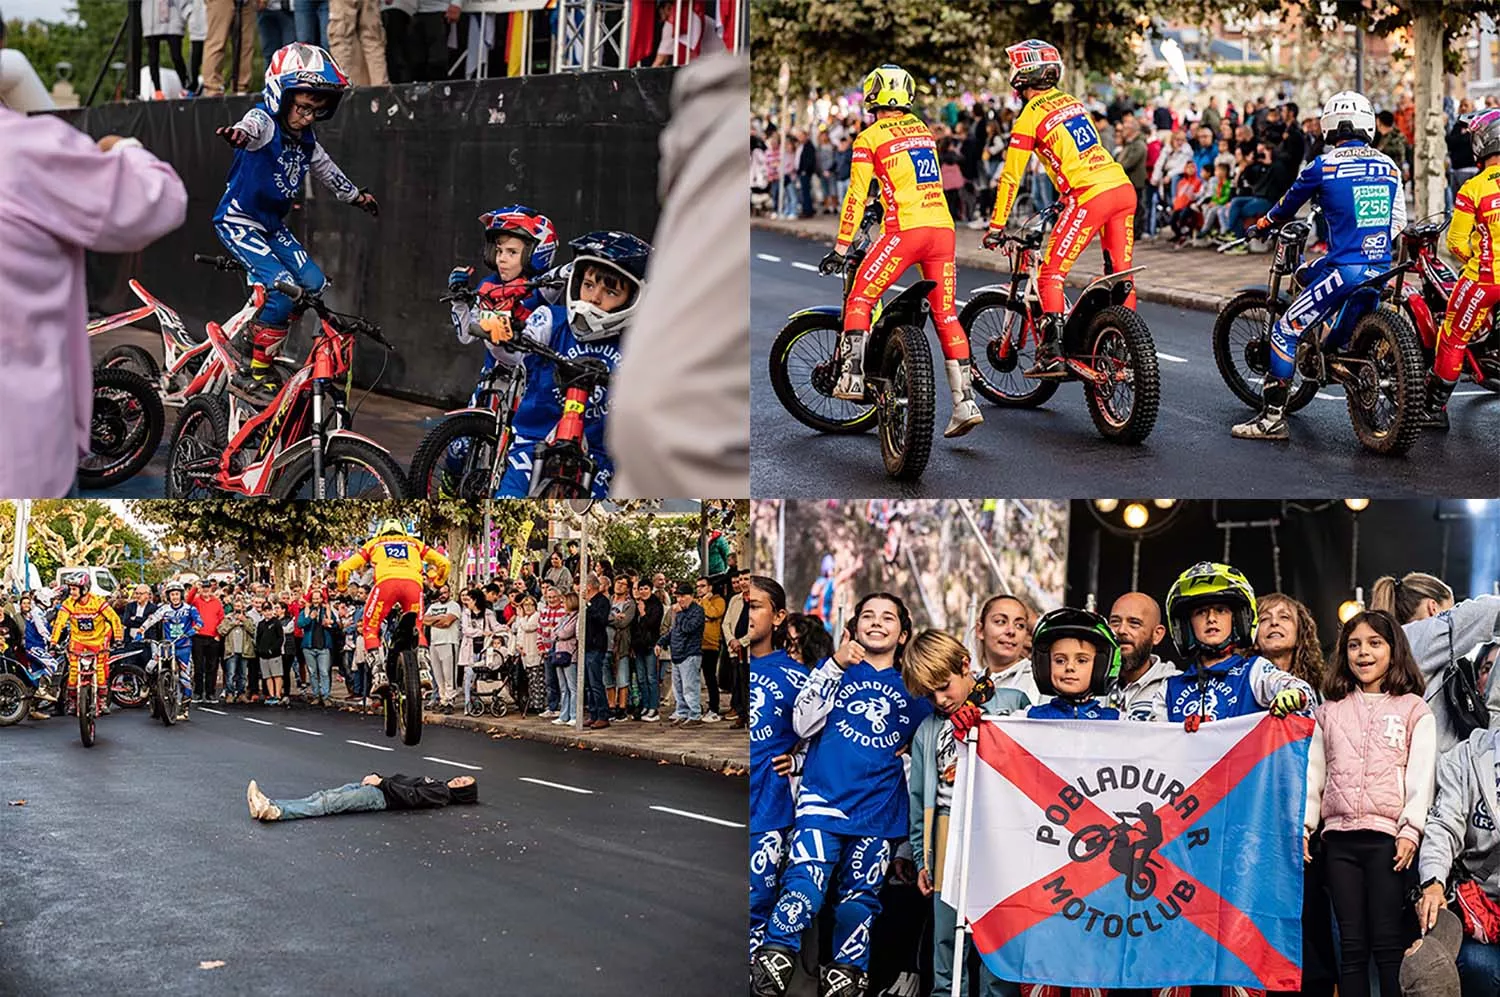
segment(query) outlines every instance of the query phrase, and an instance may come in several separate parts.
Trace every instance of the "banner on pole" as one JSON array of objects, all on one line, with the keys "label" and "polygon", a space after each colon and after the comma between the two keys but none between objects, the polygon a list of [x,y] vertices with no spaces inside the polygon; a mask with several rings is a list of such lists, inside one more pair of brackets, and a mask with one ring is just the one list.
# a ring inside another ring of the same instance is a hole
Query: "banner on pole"
[{"label": "banner on pole", "polygon": [[524,556],[533,527],[533,521],[529,519],[522,523],[518,530],[515,544],[512,553],[509,572],[512,578],[519,577]]},{"label": "banner on pole", "polygon": [[965,863],[945,876],[944,900],[958,908],[962,880],[968,886],[964,914],[980,955],[994,975],[1008,981],[1086,987],[1242,986],[1272,990],[1297,990],[1301,979],[1302,830],[1311,719],[1259,714],[1206,724],[1193,735],[1172,724],[1008,719],[984,722],[978,732],[968,841],[961,841],[968,758],[961,752],[947,847]]}]

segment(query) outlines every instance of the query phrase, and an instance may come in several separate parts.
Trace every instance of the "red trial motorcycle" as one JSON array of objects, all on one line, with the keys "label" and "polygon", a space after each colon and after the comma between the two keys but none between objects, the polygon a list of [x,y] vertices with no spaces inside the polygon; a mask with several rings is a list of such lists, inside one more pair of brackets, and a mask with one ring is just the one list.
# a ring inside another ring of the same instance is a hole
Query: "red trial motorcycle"
[{"label": "red trial motorcycle", "polygon": [[[1404,273],[1394,288],[1395,299],[1419,334],[1426,367],[1431,368],[1447,304],[1459,276],[1438,254],[1439,241],[1451,220],[1451,212],[1443,211],[1409,225],[1399,234],[1397,264],[1411,261],[1420,281],[1407,283]],[[1500,330],[1492,313],[1472,337],[1465,350],[1461,376],[1491,392],[1500,393]]]}]

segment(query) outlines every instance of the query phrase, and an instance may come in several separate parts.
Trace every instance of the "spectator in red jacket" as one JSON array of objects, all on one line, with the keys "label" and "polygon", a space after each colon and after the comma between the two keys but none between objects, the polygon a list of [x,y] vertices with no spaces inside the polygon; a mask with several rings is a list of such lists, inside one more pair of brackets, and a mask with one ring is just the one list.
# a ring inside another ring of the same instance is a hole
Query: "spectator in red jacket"
[{"label": "spectator in red jacket", "polygon": [[193,682],[193,702],[214,704],[220,702],[216,693],[216,681],[222,659],[222,642],[218,631],[225,615],[224,607],[218,596],[218,583],[211,578],[188,590],[186,600],[200,615],[204,624],[192,638]]}]

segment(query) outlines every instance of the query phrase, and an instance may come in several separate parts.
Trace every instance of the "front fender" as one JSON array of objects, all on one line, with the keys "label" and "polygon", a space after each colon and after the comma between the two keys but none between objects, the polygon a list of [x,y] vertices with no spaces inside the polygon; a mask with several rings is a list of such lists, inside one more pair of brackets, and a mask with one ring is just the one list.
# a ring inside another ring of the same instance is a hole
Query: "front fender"
[{"label": "front fender", "polygon": [[493,415],[494,413],[489,409],[483,407],[473,406],[468,406],[462,408],[446,411],[443,417],[444,419],[460,415],[472,413],[476,413],[484,415]]},{"label": "front fender", "polygon": [[790,314],[789,319],[794,319],[811,315],[820,315],[841,318],[842,314],[841,307],[834,305],[816,305]]},{"label": "front fender", "polygon": [[[304,437],[276,458],[272,466],[272,471],[279,472],[312,449],[312,437]],[[338,429],[327,433],[327,443],[331,444],[337,439],[351,439],[365,442],[382,450],[386,449],[383,445],[367,436],[345,429]]]}]

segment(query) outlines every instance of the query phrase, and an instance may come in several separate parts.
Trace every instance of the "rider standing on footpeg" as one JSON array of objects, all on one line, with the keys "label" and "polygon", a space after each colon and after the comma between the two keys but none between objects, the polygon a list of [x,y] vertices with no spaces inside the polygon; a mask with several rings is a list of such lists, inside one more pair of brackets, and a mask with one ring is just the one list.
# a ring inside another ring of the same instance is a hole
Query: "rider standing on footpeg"
[{"label": "rider standing on footpeg", "polygon": [[912,265],[937,285],[928,295],[953,399],[953,414],[944,432],[945,437],[959,437],[984,421],[972,393],[968,342],[955,310],[956,290],[954,224],[944,196],[935,140],[928,125],[911,112],[916,87],[909,73],[892,64],[874,69],[863,82],[864,107],[876,120],[857,135],[852,152],[850,184],[842,209],[835,247],[820,263],[820,273],[831,274],[840,268],[858,229],[866,201],[875,187],[885,210],[881,233],[871,246],[853,283],[845,310],[841,373],[832,395],[857,402],[865,399],[863,357],[874,305],[889,286]]},{"label": "rider standing on footpeg", "polygon": [[1366,96],[1346,90],[1331,97],[1322,109],[1321,126],[1327,150],[1307,164],[1291,187],[1254,226],[1260,233],[1293,217],[1304,202],[1312,198],[1321,206],[1329,235],[1327,255],[1303,268],[1297,277],[1304,290],[1275,322],[1271,334],[1269,371],[1262,385],[1263,408],[1255,419],[1232,428],[1234,438],[1288,440],[1285,412],[1295,368],[1295,354],[1302,331],[1332,316],[1362,281],[1390,268],[1394,238],[1406,225],[1406,208],[1399,167],[1390,158],[1370,146],[1375,130],[1375,114]]},{"label": "rider standing on footpeg", "polygon": [[[1081,101],[1057,88],[1063,68],[1058,49],[1042,40],[1029,39],[1005,50],[1012,70],[1010,84],[1026,103],[1015,122],[997,186],[994,213],[982,246],[990,250],[998,247],[1032,152],[1039,156],[1064,205],[1055,223],[1040,269],[1038,293],[1042,310],[1042,340],[1037,349],[1037,364],[1023,373],[1034,378],[1062,378],[1068,374],[1061,357],[1064,304],[1063,286],[1069,271],[1097,232],[1100,236],[1107,271],[1116,272],[1132,267],[1136,194],[1128,176],[1103,145]],[[1133,288],[1124,304],[1133,311],[1137,302]]]},{"label": "rider standing on footpeg", "polygon": [[231,382],[231,392],[253,404],[265,405],[279,388],[270,378],[271,361],[288,334],[289,323],[301,313],[290,298],[273,289],[279,280],[319,293],[325,285],[325,275],[283,222],[310,171],[339,200],[376,215],[379,207],[373,195],[353,185],[324,150],[313,132],[312,121],[331,118],[349,84],[347,78],[326,50],[296,42],[278,50],[268,59],[262,100],[235,125],[217,129],[216,134],[236,149],[226,189],[213,217],[216,234],[235,259],[245,266],[249,283],[267,289],[266,303],[250,327],[253,355],[249,377],[236,373]]}]

